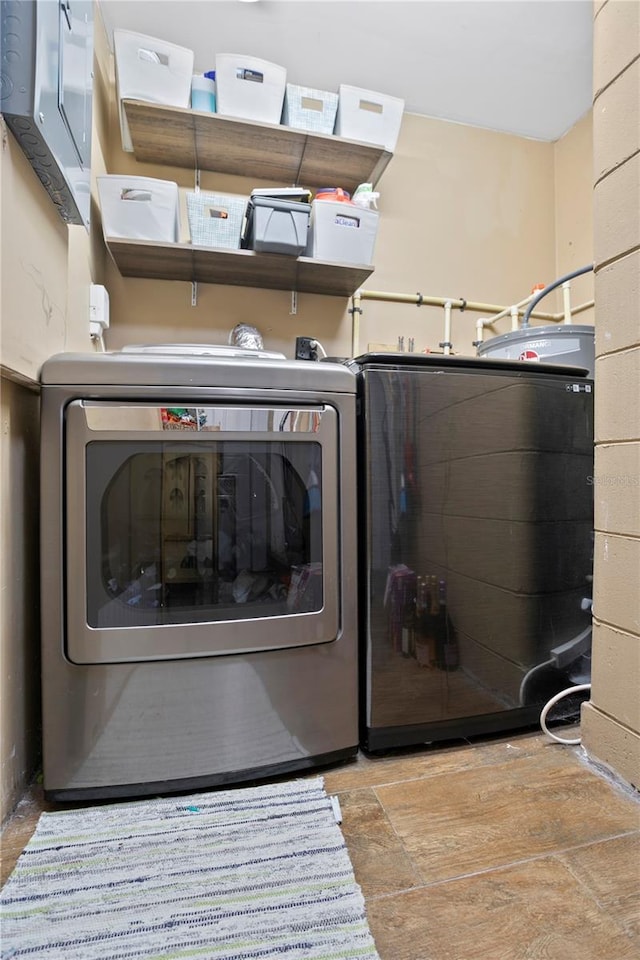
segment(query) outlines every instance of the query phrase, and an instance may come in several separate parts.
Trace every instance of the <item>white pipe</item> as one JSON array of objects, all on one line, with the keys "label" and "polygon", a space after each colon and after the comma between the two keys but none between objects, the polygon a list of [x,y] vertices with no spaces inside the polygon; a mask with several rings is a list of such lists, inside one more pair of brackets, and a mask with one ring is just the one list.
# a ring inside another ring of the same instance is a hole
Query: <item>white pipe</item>
[{"label": "white pipe", "polygon": [[[530,295],[511,307],[502,308],[489,304],[432,297],[426,297],[421,294],[405,294],[359,289],[352,297],[352,356],[357,356],[360,331],[360,318],[363,312],[362,300],[374,300],[386,302],[407,303],[419,305],[446,306],[467,309],[471,312],[484,312],[494,310],[499,311],[491,318],[479,318],[476,322],[476,339],[480,344],[483,340],[483,328],[494,324],[496,320],[512,314],[514,307],[521,308],[530,302],[536,294]],[[556,323],[567,318],[563,313],[550,314],[533,311],[529,318],[541,319],[547,323]],[[594,306],[594,301],[590,300],[576,307],[572,312],[574,316]]]},{"label": "white pipe", "polygon": [[476,320],[476,339],[475,343],[476,347],[483,343],[483,336],[484,326],[492,323],[493,321],[490,319],[486,319],[480,318]]},{"label": "white pipe", "polygon": [[493,326],[494,322],[509,313],[511,313],[511,330],[517,330],[519,323],[519,314],[518,305],[514,305],[496,316],[488,318],[478,318],[476,321],[476,337],[475,346],[479,346],[483,341],[484,326]]},{"label": "white pipe", "polygon": [[588,309],[591,309],[595,304],[595,300],[587,301],[572,309],[572,317],[574,317],[579,313],[583,312]]},{"label": "white pipe", "polygon": [[352,298],[352,351],[351,356],[355,358],[358,354],[359,339],[360,331],[360,317],[362,313],[361,300],[362,290],[358,289],[354,294]]},{"label": "white pipe", "polygon": [[451,318],[452,302],[448,299],[444,305],[445,320],[444,321],[444,338],[443,343],[440,344],[443,348],[444,355],[450,355],[452,345],[451,340]]},{"label": "white pipe", "polygon": [[571,286],[571,281],[567,281],[562,284],[563,298],[563,311],[564,315],[563,324],[571,324],[572,317],[571,308],[571,296],[570,292]]},{"label": "white pipe", "polygon": [[[478,313],[490,313],[495,314],[499,317],[509,315],[510,311],[510,306],[505,307],[498,305],[481,302],[471,301],[464,299],[426,296],[420,293],[414,295],[361,289],[360,294],[363,300],[374,300],[378,301],[415,304],[419,306],[444,306],[447,301],[451,300],[452,308]],[[531,317],[550,321],[554,318],[553,314],[536,311],[531,313]],[[526,304],[532,297],[527,297],[521,304]]]},{"label": "white pipe", "polygon": [[519,327],[519,322],[520,308],[529,303],[535,294],[530,294],[528,297],[516,304],[504,309],[493,317],[487,318],[480,318],[476,320],[476,338],[474,342],[474,346],[479,347],[483,342],[483,332],[485,326],[491,326],[498,320],[508,315],[511,315],[511,331],[517,331]]},{"label": "white pipe", "polygon": [[528,304],[532,300],[534,295],[532,294],[512,306],[504,308],[499,313],[484,322],[487,324],[491,324],[500,319],[506,316],[511,315],[514,308],[520,308]]}]

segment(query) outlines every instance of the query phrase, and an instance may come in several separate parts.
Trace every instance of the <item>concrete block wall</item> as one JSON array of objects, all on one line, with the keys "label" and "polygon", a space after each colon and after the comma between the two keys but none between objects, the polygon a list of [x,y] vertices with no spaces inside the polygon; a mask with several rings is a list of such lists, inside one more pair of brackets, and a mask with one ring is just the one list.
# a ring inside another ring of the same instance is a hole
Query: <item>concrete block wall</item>
[{"label": "concrete block wall", "polygon": [[622,0],[594,3],[594,223],[596,330],[596,391],[594,495],[595,521],[594,582],[594,633],[591,701],[583,706],[582,735],[586,752],[640,789],[640,493],[640,3]]}]

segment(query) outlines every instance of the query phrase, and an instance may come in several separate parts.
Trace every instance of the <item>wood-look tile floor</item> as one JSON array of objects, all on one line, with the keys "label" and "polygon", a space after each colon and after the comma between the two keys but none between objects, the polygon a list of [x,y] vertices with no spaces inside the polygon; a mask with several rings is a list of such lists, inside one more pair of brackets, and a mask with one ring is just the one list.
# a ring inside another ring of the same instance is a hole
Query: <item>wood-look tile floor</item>
[{"label": "wood-look tile floor", "polygon": [[[615,781],[589,763],[580,747],[557,745],[541,733],[526,733],[477,741],[403,750],[376,758],[360,755],[355,762],[323,770],[326,792],[338,795],[343,815],[342,827],[357,879],[365,897],[369,922],[381,960],[636,960],[640,955],[640,795]],[[2,884],[6,880],[44,809],[53,809],[35,788],[25,797],[4,830],[2,840]]]}]

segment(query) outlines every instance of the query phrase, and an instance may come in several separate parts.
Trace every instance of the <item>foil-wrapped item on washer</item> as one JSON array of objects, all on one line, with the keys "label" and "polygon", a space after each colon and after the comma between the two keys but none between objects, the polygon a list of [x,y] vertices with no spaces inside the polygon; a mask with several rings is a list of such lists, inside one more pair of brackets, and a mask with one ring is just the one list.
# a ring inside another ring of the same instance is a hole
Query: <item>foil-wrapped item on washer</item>
[{"label": "foil-wrapped item on washer", "polygon": [[246,349],[263,350],[264,346],[262,337],[259,331],[255,327],[245,323],[240,323],[235,326],[230,333],[229,338],[229,344],[237,346]]}]

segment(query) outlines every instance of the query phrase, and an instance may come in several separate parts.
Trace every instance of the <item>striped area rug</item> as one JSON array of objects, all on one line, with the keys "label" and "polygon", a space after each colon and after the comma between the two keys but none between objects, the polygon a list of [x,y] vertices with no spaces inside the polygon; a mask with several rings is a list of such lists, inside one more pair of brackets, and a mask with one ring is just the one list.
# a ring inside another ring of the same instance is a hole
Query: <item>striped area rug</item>
[{"label": "striped area rug", "polygon": [[367,923],[362,894],[354,878],[351,863],[321,777],[250,788],[108,805],[44,814],[2,892],[2,958],[62,960],[237,960],[280,958],[287,960],[379,960]]}]

